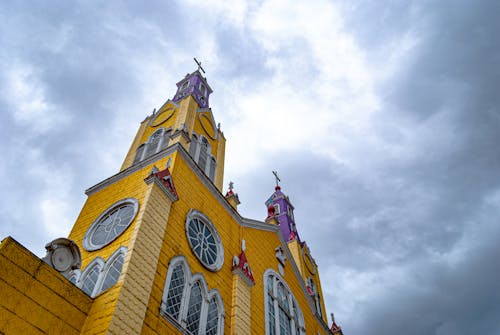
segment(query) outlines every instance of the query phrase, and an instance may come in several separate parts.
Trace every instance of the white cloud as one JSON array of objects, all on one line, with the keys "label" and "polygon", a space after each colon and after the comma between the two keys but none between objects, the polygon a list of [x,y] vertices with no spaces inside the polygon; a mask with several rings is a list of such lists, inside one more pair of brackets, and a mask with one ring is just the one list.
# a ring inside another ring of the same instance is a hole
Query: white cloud
[{"label": "white cloud", "polygon": [[238,27],[243,27],[248,9],[248,2],[244,0],[211,0],[201,1],[189,0],[184,2],[193,7],[193,10],[199,11],[207,20],[214,19],[214,16],[218,17],[214,20],[220,24],[226,22],[229,24]]},{"label": "white cloud", "polygon": [[339,9],[330,3],[322,1],[290,4],[284,0],[267,1],[249,15],[248,38],[255,41],[267,55],[266,65],[271,72],[269,79],[258,82],[236,82],[230,95],[238,98],[224,100],[223,110],[233,110],[237,112],[235,121],[227,132],[232,140],[228,145],[229,172],[241,175],[259,166],[263,152],[276,152],[304,148],[340,160],[348,159],[353,145],[353,139],[373,136],[369,119],[378,106],[378,101],[373,88],[372,70],[365,61],[363,51],[355,44],[354,40],[344,29]]},{"label": "white cloud", "polygon": [[63,114],[52,106],[50,104],[45,97],[43,85],[38,78],[36,73],[32,66],[25,64],[21,64],[14,62],[10,67],[4,66],[5,74],[4,85],[5,89],[3,98],[6,99],[15,121],[20,126],[27,129],[36,134],[45,133],[57,126],[62,126],[68,123],[70,119],[68,114]]}]

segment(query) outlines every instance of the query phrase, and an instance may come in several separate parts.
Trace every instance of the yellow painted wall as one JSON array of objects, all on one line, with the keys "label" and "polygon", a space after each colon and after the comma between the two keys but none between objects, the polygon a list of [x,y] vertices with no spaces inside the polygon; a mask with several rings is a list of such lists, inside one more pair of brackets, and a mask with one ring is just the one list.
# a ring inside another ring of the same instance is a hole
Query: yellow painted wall
[{"label": "yellow painted wall", "polygon": [[[105,260],[121,246],[128,246],[136,222],[142,216],[144,204],[144,199],[148,185],[143,181],[150,173],[153,165],[160,167],[164,167],[168,159],[168,156],[158,161],[137,171],[89,196],[84,205],[70,233],[68,238],[76,242],[80,249],[82,257],[82,270],[97,256],[101,256]],[[139,211],[131,225],[118,238],[108,245],[101,249],[94,251],[86,251],[83,247],[82,241],[88,229],[101,213],[116,202],[125,198],[136,198],[139,202]]]},{"label": "yellow painted wall", "polygon": [[131,166],[134,160],[136,151],[138,147],[142,142],[141,141],[143,137],[144,133],[145,130],[150,120],[149,116],[142,122],[141,123],[127,154],[121,167],[120,170],[121,171]]},{"label": "yellow painted wall", "polygon": [[0,334],[79,334],[92,304],[92,299],[75,286],[60,274],[11,238],[9,237],[3,240],[0,247]]},{"label": "yellow painted wall", "polygon": [[[264,231],[252,228],[245,228],[239,225],[192,171],[180,155],[176,155],[174,168],[171,173],[180,199],[172,206],[156,275],[148,306],[148,310],[142,333],[151,334],[155,332],[164,333],[178,333],[172,325],[159,314],[159,310],[168,268],[168,262],[177,255],[184,255],[187,259],[192,273],[202,272],[204,276],[209,289],[218,288],[222,298],[226,314],[225,329],[226,334],[232,334],[230,315],[232,300],[233,275],[231,271],[233,255],[238,255],[241,251],[241,238],[246,240],[246,254],[256,282],[255,286],[250,289],[252,317],[250,321],[251,334],[265,334],[264,290],[263,275],[267,269],[271,268],[278,272],[277,261],[275,255],[275,247],[282,245],[276,232]],[[224,263],[221,269],[215,273],[205,269],[191,251],[185,233],[185,221],[188,213],[191,208],[201,211],[209,218],[216,228],[222,240],[224,248]],[[284,279],[292,291],[301,308],[305,320],[307,333],[316,334],[320,328],[310,309],[306,296],[300,284],[300,280],[292,269],[291,260],[287,260]]]},{"label": "yellow painted wall", "polygon": [[148,187],[144,205],[145,209],[140,221],[136,225],[122,272],[121,280],[123,280],[122,289],[118,298],[115,312],[109,328],[109,334],[121,334],[130,332],[136,334],[141,332],[157,267],[166,226],[171,208],[171,202],[157,184],[151,183]]},{"label": "yellow painted wall", "polygon": [[[118,317],[115,310],[120,294],[127,294],[120,291],[123,285],[123,278],[127,272],[128,263],[131,253],[132,244],[135,240],[137,223],[142,221],[147,207],[145,200],[148,191],[153,185],[147,185],[144,179],[149,175],[153,165],[165,166],[168,156],[161,160],[143,168],[104,188],[90,195],[82,209],[70,234],[69,238],[76,242],[80,249],[82,257],[82,273],[88,264],[98,256],[106,260],[120,247],[124,246],[128,248],[127,254],[120,279],[117,284],[106,291],[99,294],[95,299],[83,328],[82,334],[102,334],[110,327],[113,317]],[[101,249],[94,251],[84,250],[82,241],[88,229],[99,216],[114,203],[125,198],[136,198],[139,203],[139,210],[133,222],[117,239]],[[155,271],[156,261],[151,272]],[[147,301],[148,292],[143,300]]]},{"label": "yellow painted wall", "polygon": [[251,286],[242,278],[240,274],[233,274],[232,299],[232,307],[229,313],[231,332],[231,334],[238,335],[243,335],[250,334],[251,328],[250,329],[251,319]]}]

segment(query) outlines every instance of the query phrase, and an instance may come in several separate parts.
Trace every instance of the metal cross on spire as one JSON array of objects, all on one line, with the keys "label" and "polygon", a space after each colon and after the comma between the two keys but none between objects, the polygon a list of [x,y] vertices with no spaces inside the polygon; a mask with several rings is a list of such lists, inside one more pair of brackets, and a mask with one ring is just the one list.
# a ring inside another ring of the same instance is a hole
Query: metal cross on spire
[{"label": "metal cross on spire", "polygon": [[206,71],[202,68],[201,63],[202,62],[200,62],[195,58],[193,58],[196,63],[198,66],[198,70],[201,70],[204,74],[205,72]]},{"label": "metal cross on spire", "polygon": [[275,176],[276,182],[276,186],[279,186],[279,182],[281,182],[281,181],[276,171],[272,171],[273,175]]}]

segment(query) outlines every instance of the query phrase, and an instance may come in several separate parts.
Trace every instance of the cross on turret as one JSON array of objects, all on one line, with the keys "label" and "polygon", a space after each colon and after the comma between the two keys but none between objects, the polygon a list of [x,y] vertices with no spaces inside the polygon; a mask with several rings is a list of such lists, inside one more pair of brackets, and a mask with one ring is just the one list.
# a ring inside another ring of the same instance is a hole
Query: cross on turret
[{"label": "cross on turret", "polygon": [[276,186],[279,186],[279,182],[281,182],[281,181],[278,175],[277,171],[272,171],[273,175],[275,176],[276,182]]},{"label": "cross on turret", "polygon": [[200,62],[195,58],[193,58],[196,63],[198,66],[198,70],[201,70],[204,74],[205,72],[206,71],[202,68],[201,63],[202,62]]}]

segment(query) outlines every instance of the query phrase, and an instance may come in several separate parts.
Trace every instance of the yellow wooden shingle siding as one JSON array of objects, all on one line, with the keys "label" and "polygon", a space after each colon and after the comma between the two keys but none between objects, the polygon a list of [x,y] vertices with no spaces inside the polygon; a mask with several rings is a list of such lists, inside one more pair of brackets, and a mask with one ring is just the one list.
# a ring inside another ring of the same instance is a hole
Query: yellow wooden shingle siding
[{"label": "yellow wooden shingle siding", "polygon": [[59,273],[8,236],[0,245],[0,333],[11,334],[44,334],[48,333],[71,334],[79,334],[93,301]]},{"label": "yellow wooden shingle siding", "polygon": [[[264,280],[263,275],[266,270],[270,268],[278,272],[277,261],[275,255],[275,248],[282,245],[276,232],[259,230],[254,228],[240,226],[235,220],[231,214],[205,186],[196,174],[192,172],[182,155],[178,154],[175,159],[175,167],[172,171],[172,176],[180,199],[172,205],[157,271],[150,299],[142,333],[179,333],[159,312],[169,262],[174,256],[184,255],[188,262],[192,273],[202,273],[206,280],[209,290],[216,287],[221,295],[226,313],[224,334],[231,334],[231,314],[233,298],[233,275],[231,271],[233,256],[241,253],[241,238],[246,240],[246,254],[256,282],[255,286],[250,289],[251,317],[249,321],[251,334],[265,334]],[[221,238],[224,248],[224,263],[221,269],[215,273],[204,268],[192,252],[186,238],[185,223],[187,214],[192,207],[204,213],[211,221],[216,228]],[[286,262],[284,280],[292,291],[304,315],[307,333],[316,334],[317,330],[321,328],[313,314],[299,279],[293,269],[289,258]]]}]

